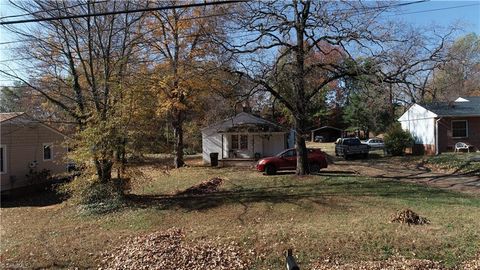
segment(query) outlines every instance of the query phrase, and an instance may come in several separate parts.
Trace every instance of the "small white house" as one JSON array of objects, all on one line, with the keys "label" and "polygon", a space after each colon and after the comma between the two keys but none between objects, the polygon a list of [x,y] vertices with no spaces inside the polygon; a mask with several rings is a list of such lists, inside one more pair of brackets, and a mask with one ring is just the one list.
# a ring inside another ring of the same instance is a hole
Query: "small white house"
[{"label": "small white house", "polygon": [[457,142],[463,142],[471,145],[473,149],[480,149],[480,97],[460,97],[453,102],[440,102],[428,104],[413,104],[398,120],[401,124],[403,129],[410,132],[416,141],[412,152],[431,154],[437,154],[447,151],[452,151]]},{"label": "small white house", "polygon": [[204,163],[210,163],[210,153],[218,153],[218,159],[226,161],[229,160],[252,160],[267,156],[272,156],[291,146],[289,142],[289,131],[282,127],[270,121],[246,112],[242,112],[232,117],[224,120],[202,129],[202,154]]}]

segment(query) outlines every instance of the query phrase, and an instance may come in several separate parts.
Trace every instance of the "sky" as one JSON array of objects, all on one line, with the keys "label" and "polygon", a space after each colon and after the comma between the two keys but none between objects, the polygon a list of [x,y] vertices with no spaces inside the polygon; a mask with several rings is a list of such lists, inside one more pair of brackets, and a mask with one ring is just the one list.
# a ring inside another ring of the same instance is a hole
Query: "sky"
[{"label": "sky", "polygon": [[[399,20],[421,27],[443,27],[447,27],[453,24],[460,24],[463,34],[474,32],[480,35],[480,0],[476,1],[429,1],[405,6],[397,12],[389,13],[390,19]],[[2,43],[15,40],[15,36],[9,33],[0,25],[0,70],[7,70],[8,67],[21,70],[19,63],[8,60],[17,58],[11,44],[2,44]],[[21,14],[22,12],[14,9],[11,5],[8,0],[0,0],[0,17]],[[4,86],[13,85],[13,81],[6,78],[0,74],[0,86]],[[404,2],[413,2],[411,1],[401,1]]]}]

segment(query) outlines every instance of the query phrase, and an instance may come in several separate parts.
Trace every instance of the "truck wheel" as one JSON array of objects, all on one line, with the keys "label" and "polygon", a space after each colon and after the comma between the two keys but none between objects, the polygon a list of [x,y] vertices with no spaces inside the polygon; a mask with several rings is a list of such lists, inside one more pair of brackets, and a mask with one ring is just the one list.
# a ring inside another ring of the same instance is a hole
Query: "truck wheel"
[{"label": "truck wheel", "polygon": [[276,174],[276,169],[274,165],[268,164],[270,165],[266,165],[265,169],[265,173],[268,175],[272,175]]},{"label": "truck wheel", "polygon": [[320,172],[320,165],[317,163],[314,163],[310,164],[310,165],[309,169],[311,173],[316,173]]}]

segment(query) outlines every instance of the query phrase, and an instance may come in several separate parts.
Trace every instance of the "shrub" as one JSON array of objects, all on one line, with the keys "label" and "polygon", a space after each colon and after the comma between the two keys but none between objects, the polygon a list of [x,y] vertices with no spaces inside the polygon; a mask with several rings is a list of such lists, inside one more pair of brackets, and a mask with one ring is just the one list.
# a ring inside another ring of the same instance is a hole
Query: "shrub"
[{"label": "shrub", "polygon": [[99,214],[114,211],[120,208],[124,205],[124,196],[125,192],[129,187],[129,179],[113,179],[106,183],[101,183],[97,181],[89,181],[82,176],[76,178],[71,182],[61,186],[56,190],[59,192],[71,196],[72,202],[79,205],[82,211],[88,214]]},{"label": "shrub", "polygon": [[409,147],[413,144],[414,140],[412,136],[408,131],[404,131],[399,123],[395,123],[388,128],[384,138],[386,151],[395,156],[403,155],[406,148]]}]

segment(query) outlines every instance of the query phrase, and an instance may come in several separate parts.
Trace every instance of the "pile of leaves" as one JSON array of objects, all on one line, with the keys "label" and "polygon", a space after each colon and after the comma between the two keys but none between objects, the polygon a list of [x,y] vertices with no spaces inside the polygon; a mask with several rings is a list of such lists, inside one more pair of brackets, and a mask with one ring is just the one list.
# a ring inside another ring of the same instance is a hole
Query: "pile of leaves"
[{"label": "pile of leaves", "polygon": [[246,254],[241,251],[237,244],[233,243],[220,245],[208,241],[204,241],[200,243],[186,243],[185,236],[180,229],[173,228],[164,232],[157,232],[150,234],[133,238],[127,241],[124,245],[119,247],[114,250],[102,254],[102,262],[101,269],[161,269],[166,270],[173,269],[180,270],[184,269],[193,270],[197,269],[201,270],[212,269],[248,269],[251,262],[247,258]]},{"label": "pile of leaves", "polygon": [[204,194],[213,193],[218,191],[220,186],[222,185],[224,181],[222,178],[215,177],[208,180],[204,181],[197,185],[191,187],[177,194],[180,195],[199,195]]},{"label": "pile of leaves", "polygon": [[409,209],[405,209],[398,212],[392,217],[391,222],[401,223],[411,225],[418,225],[429,224],[430,222],[428,219],[420,216],[416,213]]},{"label": "pile of leaves", "polygon": [[467,270],[476,270],[480,269],[480,252],[474,259],[467,261],[462,264],[462,269]]},{"label": "pile of leaves", "polygon": [[347,263],[343,264],[336,261],[332,261],[328,260],[314,264],[311,270],[375,270],[400,270],[398,269],[407,270],[436,270],[445,269],[440,263],[429,260],[421,259],[407,259],[403,257],[394,257],[384,261],[364,261],[352,263]]}]

